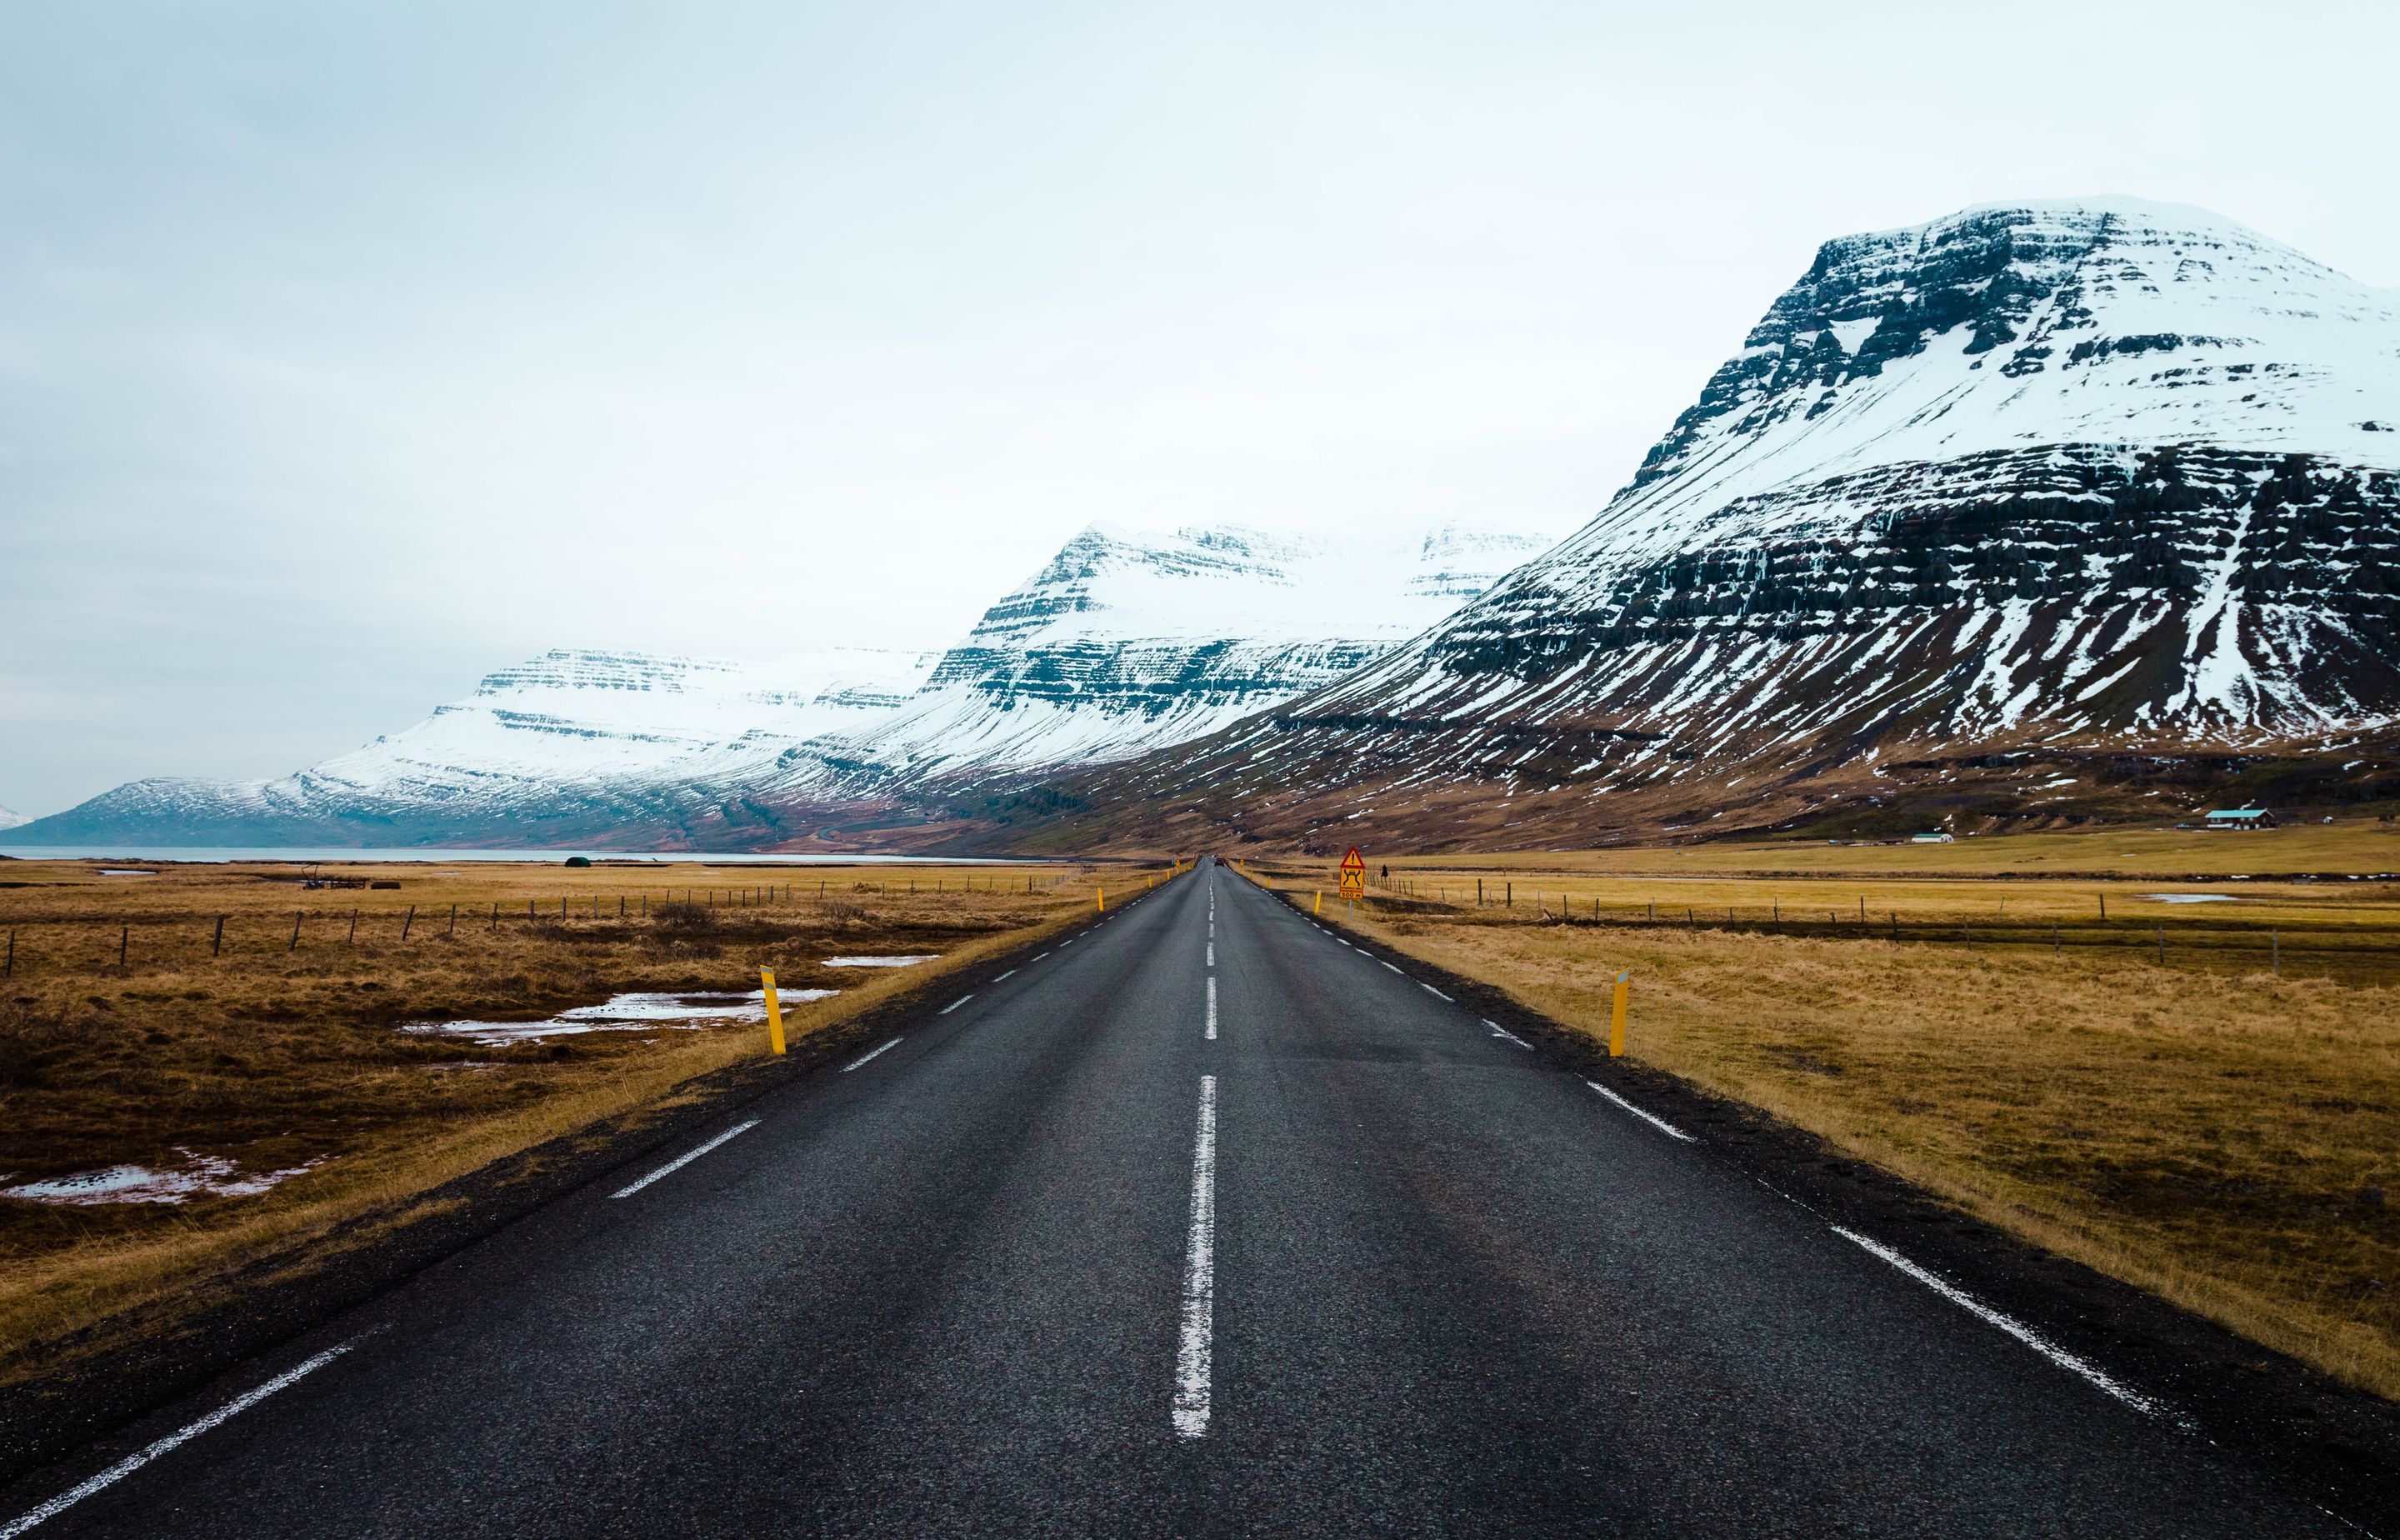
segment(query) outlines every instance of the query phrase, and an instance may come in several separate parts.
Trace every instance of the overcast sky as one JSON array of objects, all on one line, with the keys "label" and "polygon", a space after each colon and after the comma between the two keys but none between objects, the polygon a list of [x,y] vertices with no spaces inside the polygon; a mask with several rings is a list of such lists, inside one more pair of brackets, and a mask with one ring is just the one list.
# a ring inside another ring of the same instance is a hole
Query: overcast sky
[{"label": "overcast sky", "polygon": [[1564,533],[1598,509],[1821,239],[1998,199],[2116,192],[2210,206],[2375,284],[2400,284],[2400,199],[2393,197],[2400,6],[1659,5],[1055,6],[174,3],[0,9],[0,805],[46,814],[136,775],[277,775],[408,724],[491,669],[558,644],[770,657],[833,642],[940,646],[1082,525],[1229,520],[1334,532],[1456,517]]}]

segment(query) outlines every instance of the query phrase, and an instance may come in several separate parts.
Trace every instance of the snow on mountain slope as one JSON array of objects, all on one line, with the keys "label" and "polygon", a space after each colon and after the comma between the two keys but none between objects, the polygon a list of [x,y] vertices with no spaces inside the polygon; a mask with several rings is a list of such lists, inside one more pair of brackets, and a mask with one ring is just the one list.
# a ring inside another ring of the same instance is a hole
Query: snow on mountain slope
[{"label": "snow on mountain slope", "polygon": [[1325,762],[1393,768],[1419,785],[1483,773],[1591,793],[1668,782],[1808,775],[1932,744],[2230,745],[2382,729],[2400,720],[2400,300],[2202,210],[2107,198],[1973,209],[1919,226],[1828,241],[1594,521],[1425,635],[1243,737],[1158,766],[1154,787],[1181,786],[1256,754],[1258,784]]},{"label": "snow on mountain slope", "polygon": [[604,779],[725,773],[732,762],[764,762],[793,743],[861,725],[893,710],[914,691],[933,661],[933,654],[838,649],[766,664],[613,652],[558,650],[487,676],[466,701],[439,707],[422,723],[305,771],[312,782],[362,795],[428,795],[439,788],[470,793],[497,778],[549,784]]},{"label": "snow on mountain slope", "polygon": [[11,829],[25,824],[30,821],[24,816],[5,808],[0,808],[0,830]]},{"label": "snow on mountain slope", "polygon": [[1548,543],[1539,536],[1453,525],[1398,537],[1351,540],[1279,535],[1231,525],[1144,536],[1097,526],[1074,538],[1036,577],[992,606],[968,637],[943,657],[922,691],[891,718],[826,744],[792,784],[862,789],[886,783],[1049,769],[1118,759],[1200,736],[1250,713],[1328,684],[1438,620]]},{"label": "snow on mountain slope", "polygon": [[282,779],[227,784],[169,778],[137,781],[12,835],[24,843],[117,841],[173,844],[575,842],[678,840],[727,822],[727,784],[764,773],[799,743],[891,713],[922,680],[935,655],[842,648],[766,664],[563,648],[487,676],[469,699],[443,706],[416,726]]},{"label": "snow on mountain slope", "polygon": [[788,842],[837,804],[889,800],[947,776],[1030,772],[1121,757],[1191,738],[1335,678],[1438,620],[1547,542],[1535,537],[1449,527],[1404,538],[1346,543],[1220,527],[1156,537],[1087,530],[945,655],[835,651],[770,665],[599,651],[558,650],[485,678],[475,692],[411,728],[282,779],[232,784],[166,778],[134,782],[11,836],[23,843],[689,845],[732,849]]}]

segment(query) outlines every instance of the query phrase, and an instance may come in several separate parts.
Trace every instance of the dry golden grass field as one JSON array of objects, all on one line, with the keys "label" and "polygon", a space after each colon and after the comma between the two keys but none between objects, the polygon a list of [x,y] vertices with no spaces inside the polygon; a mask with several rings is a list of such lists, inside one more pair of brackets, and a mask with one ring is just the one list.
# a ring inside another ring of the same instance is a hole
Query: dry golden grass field
[{"label": "dry golden grass field", "polygon": [[[2179,1302],[2361,1386],[2400,1397],[2400,885],[2389,881],[2180,882],[2106,872],[2107,848],[2136,873],[2208,871],[2215,850],[2237,871],[2391,870],[2389,828],[2372,825],[2252,835],[2039,836],[1898,849],[1757,844],[1492,860],[1394,861],[1355,915],[1336,901],[1331,865],[1254,863],[1273,887],[1327,894],[1324,912],[1437,965],[1492,983],[1563,1025],[1604,1037],[1616,971],[1633,977],[1629,1053],[1720,1094],[1768,1110],[2007,1230]],[[2240,902],[2171,906],[2142,893],[2227,893]],[[2048,868],[2085,874],[2057,882],[2021,875]]]},{"label": "dry golden grass field", "polygon": [[[210,1174],[220,1187],[299,1170],[253,1196],[190,1192],[182,1203],[43,1203],[0,1196],[0,1380],[15,1350],[59,1336],[386,1206],[567,1131],[649,1104],[671,1106],[676,1085],[768,1048],[757,1024],[595,1031],[499,1044],[401,1028],[403,1023],[538,1019],[628,991],[750,992],[770,966],[781,990],[838,989],[831,998],[786,1008],[786,1029],[797,1038],[1092,908],[1094,883],[1139,886],[1150,874],[1070,867],[936,867],[487,864],[324,865],[317,874],[361,886],[305,886],[300,865],[0,861],[0,1189],[120,1166]],[[828,956],[937,953],[938,961],[903,968],[826,968]]]}]

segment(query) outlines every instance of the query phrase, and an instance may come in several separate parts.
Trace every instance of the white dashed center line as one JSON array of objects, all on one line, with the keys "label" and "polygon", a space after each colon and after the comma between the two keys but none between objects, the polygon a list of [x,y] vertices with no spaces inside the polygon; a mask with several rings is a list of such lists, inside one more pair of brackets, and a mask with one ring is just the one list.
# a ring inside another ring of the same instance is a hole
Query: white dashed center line
[{"label": "white dashed center line", "polygon": [[1015,974],[1019,970],[1013,968],[993,979],[995,983],[1003,981]]},{"label": "white dashed center line", "polygon": [[948,1015],[959,1008],[975,997],[972,992],[956,1001],[937,1014],[942,1015]]},{"label": "white dashed center line", "polygon": [[1172,1412],[1174,1427],[1180,1437],[1193,1439],[1206,1434],[1211,1412],[1210,1386],[1213,1319],[1214,1188],[1217,1124],[1215,1076],[1201,1077],[1188,1235],[1187,1266],[1182,1287],[1181,1321]]},{"label": "white dashed center line", "polygon": [[1205,1038],[1209,1041],[1217,1040],[1218,1031],[1217,980],[1212,976],[1207,980],[1207,1004]]},{"label": "white dashed center line", "polygon": [[625,1198],[689,1164],[757,1124],[758,1120],[753,1119],[739,1124],[610,1194],[611,1199]]}]

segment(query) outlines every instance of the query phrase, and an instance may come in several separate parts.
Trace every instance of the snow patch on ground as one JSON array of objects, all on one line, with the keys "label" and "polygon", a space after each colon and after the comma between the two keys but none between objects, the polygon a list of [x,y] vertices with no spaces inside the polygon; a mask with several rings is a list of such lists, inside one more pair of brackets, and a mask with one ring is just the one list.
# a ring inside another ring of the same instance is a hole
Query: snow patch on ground
[{"label": "snow patch on ground", "polygon": [[[606,1031],[643,1030],[661,1026],[689,1031],[730,1023],[766,1021],[764,991],[743,993],[693,992],[689,993],[631,992],[620,994],[601,1004],[573,1008],[550,1018],[531,1021],[425,1021],[402,1024],[398,1030],[415,1035],[463,1038],[486,1046],[506,1046],[511,1043]],[[779,1003],[787,1006],[833,996],[838,990],[778,988]]]},{"label": "snow patch on ground", "polygon": [[244,1174],[231,1157],[201,1154],[177,1147],[185,1161],[180,1167],[157,1169],[130,1163],[0,1189],[0,1196],[50,1205],[78,1206],[137,1203],[180,1205],[194,1197],[232,1197],[258,1195],[324,1163],[328,1157],[317,1156],[294,1167]]}]

